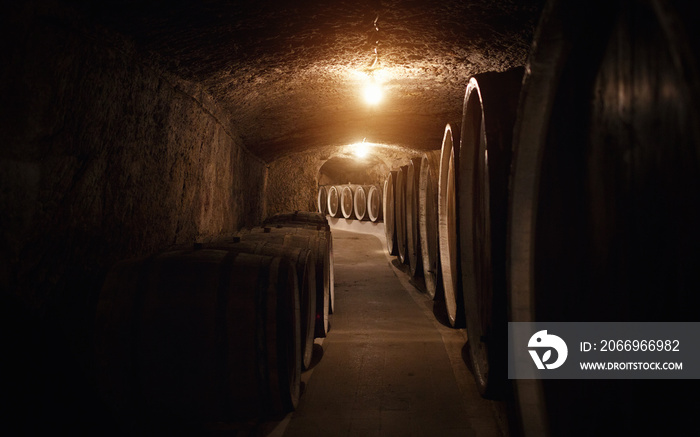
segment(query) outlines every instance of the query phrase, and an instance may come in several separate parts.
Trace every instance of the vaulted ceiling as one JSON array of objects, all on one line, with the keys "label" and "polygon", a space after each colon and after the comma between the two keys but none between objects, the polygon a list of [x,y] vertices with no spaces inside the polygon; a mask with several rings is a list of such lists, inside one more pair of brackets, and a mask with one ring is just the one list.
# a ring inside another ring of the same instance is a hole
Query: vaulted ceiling
[{"label": "vaulted ceiling", "polygon": [[[247,148],[267,161],[294,152],[363,141],[420,149],[439,148],[445,123],[459,123],[465,86],[470,75],[487,71],[499,71],[525,64],[536,24],[542,7],[542,0],[465,0],[419,1],[415,0],[291,1],[225,1],[106,0],[96,5],[86,0],[74,0],[92,20],[133,40],[137,48],[171,73],[201,86],[228,115]],[[374,107],[362,99],[362,87],[371,77],[382,86],[383,100]],[[373,67],[376,49],[378,62]]]}]

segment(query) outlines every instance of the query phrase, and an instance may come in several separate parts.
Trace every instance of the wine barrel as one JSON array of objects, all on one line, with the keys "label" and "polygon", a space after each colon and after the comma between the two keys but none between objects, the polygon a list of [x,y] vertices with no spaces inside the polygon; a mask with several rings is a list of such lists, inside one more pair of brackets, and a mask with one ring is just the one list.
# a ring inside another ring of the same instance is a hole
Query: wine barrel
[{"label": "wine barrel", "polygon": [[354,196],[359,186],[349,184],[343,186],[340,192],[341,192],[340,202],[342,214],[344,218],[349,219],[355,218],[354,209]]},{"label": "wine barrel", "polygon": [[397,232],[395,218],[395,206],[396,180],[398,176],[398,171],[390,171],[388,174],[384,184],[383,199],[383,210],[385,233],[386,242],[387,246],[387,250],[390,255],[398,255]]},{"label": "wine barrel", "polygon": [[298,225],[302,226],[307,224],[309,228],[316,228],[319,230],[325,230],[330,231],[330,227],[327,219],[325,215],[316,212],[298,211],[291,213],[281,213],[266,219],[264,223],[269,225],[286,224]]},{"label": "wine barrel", "polygon": [[[667,322],[697,319],[700,260],[696,252],[700,244],[700,78],[699,69],[700,53],[692,2],[632,1],[596,1],[585,3],[554,1],[545,8],[536,36],[523,85],[515,129],[509,224],[508,280],[511,321],[562,321]],[[693,426],[697,408],[683,400],[687,384],[670,385],[665,381],[573,380],[515,380],[515,392],[524,435],[592,435],[604,426],[608,435],[682,435],[684,427]],[[625,392],[624,404],[609,394]]]},{"label": "wine barrel", "polygon": [[470,78],[464,99],[459,158],[459,195],[458,204],[460,217],[459,230],[461,253],[461,272],[469,350],[473,377],[482,396],[492,399],[502,399],[505,395],[507,380],[507,337],[506,252],[508,185],[511,160],[512,135],[523,72],[521,67],[501,73],[483,73]]},{"label": "wine barrel", "polygon": [[419,229],[421,245],[421,253],[426,291],[429,297],[433,299],[441,297],[442,287],[439,260],[438,217],[438,195],[440,150],[425,153],[422,158],[419,180]]},{"label": "wine barrel", "polygon": [[318,190],[317,197],[317,207],[319,213],[325,216],[328,212],[328,191],[326,186],[320,186]]},{"label": "wine barrel", "polygon": [[314,255],[308,247],[299,247],[274,244],[268,241],[243,243],[239,236],[232,239],[223,239],[202,244],[203,249],[226,250],[232,252],[281,257],[289,260],[296,268],[298,282],[300,311],[300,330],[302,361],[302,368],[309,369],[313,352],[316,312],[317,305],[316,300],[317,295],[315,262]]},{"label": "wine barrel", "polygon": [[395,222],[397,237],[397,241],[398,257],[401,263],[406,264],[409,262],[407,254],[407,238],[406,215],[406,182],[408,170],[408,164],[400,167],[397,178],[395,196],[395,207],[394,211],[395,215]]},{"label": "wine barrel", "polygon": [[334,218],[341,216],[340,199],[340,195],[339,186],[328,186],[328,191],[327,210],[329,215]]},{"label": "wine barrel", "polygon": [[305,216],[306,220],[291,219],[286,221],[279,219],[274,226],[278,228],[283,227],[289,227],[320,231],[322,238],[326,240],[328,247],[329,269],[329,313],[333,314],[335,310],[334,301],[335,303],[334,281],[333,239],[330,228],[325,217],[320,217],[315,213],[297,211],[294,216]]},{"label": "wine barrel", "polygon": [[315,336],[319,338],[325,337],[329,330],[329,321],[333,275],[332,240],[329,232],[306,229],[302,227],[286,227],[282,224],[274,227],[260,227],[242,231],[237,236],[244,242],[267,242],[289,246],[309,248],[315,256],[317,298]]},{"label": "wine barrel", "polygon": [[412,277],[416,277],[422,275],[423,270],[422,265],[422,259],[420,243],[419,220],[419,183],[420,169],[422,158],[412,158],[409,162],[406,181],[406,233],[407,237],[406,241],[409,269]]},{"label": "wine barrel", "polygon": [[453,137],[460,138],[455,130],[448,124],[445,129],[441,151],[440,171],[438,193],[438,214],[440,261],[446,310],[450,325],[454,327],[462,327],[464,323],[464,314],[460,272],[459,253],[457,195],[456,191],[457,169],[456,164],[459,160],[459,146],[454,144]]},{"label": "wine barrel", "polygon": [[356,189],[353,200],[353,209],[355,216],[358,220],[369,220],[368,209],[368,193],[371,187],[372,186],[366,185],[359,185]]},{"label": "wine barrel", "polygon": [[377,186],[372,185],[369,189],[367,197],[367,213],[370,221],[376,222],[382,219],[382,212],[383,206],[381,189]]},{"label": "wine barrel", "polygon": [[194,424],[280,416],[295,408],[299,398],[301,361],[299,335],[299,313],[297,280],[294,267],[284,258],[232,253],[220,250],[181,250],[162,253],[152,257],[118,263],[110,271],[102,288],[96,312],[95,335],[97,381],[105,402],[115,411],[115,417],[127,423],[147,422]]}]

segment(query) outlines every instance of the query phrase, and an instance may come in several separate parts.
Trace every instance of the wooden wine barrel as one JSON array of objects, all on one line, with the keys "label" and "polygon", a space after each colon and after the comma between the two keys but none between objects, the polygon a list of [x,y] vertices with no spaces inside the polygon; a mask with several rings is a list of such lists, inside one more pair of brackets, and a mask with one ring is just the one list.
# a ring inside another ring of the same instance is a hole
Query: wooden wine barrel
[{"label": "wooden wine barrel", "polygon": [[328,191],[326,186],[320,186],[318,190],[317,199],[317,207],[319,213],[325,216],[328,212]]},{"label": "wooden wine barrel", "polygon": [[316,212],[300,211],[296,211],[292,213],[281,213],[266,219],[264,223],[269,225],[286,224],[298,225],[302,226],[307,225],[308,228],[315,228],[319,230],[325,230],[330,231],[330,227],[326,216]]},{"label": "wooden wine barrel", "polygon": [[301,367],[297,278],[294,267],[286,259],[216,250],[181,250],[162,253],[152,257],[118,263],[110,271],[102,288],[96,314],[95,339],[97,380],[104,399],[120,421],[135,423],[147,421],[195,424],[281,416],[295,408],[299,399]]},{"label": "wooden wine barrel", "polygon": [[329,316],[331,312],[331,303],[334,299],[334,288],[333,283],[334,279],[333,266],[332,243],[330,232],[307,229],[302,226],[285,226],[280,224],[273,227],[260,227],[242,231],[238,235],[243,242],[260,241],[292,246],[309,248],[315,256],[317,296],[316,300],[317,304],[315,336],[319,338],[325,337],[329,330]]},{"label": "wooden wine barrel", "polygon": [[382,219],[383,215],[382,214],[383,207],[382,196],[382,192],[380,187],[376,186],[370,186],[367,197],[367,212],[369,220],[373,222],[376,222]]},{"label": "wooden wine barrel", "polygon": [[506,250],[508,187],[511,159],[512,135],[523,72],[521,67],[501,73],[484,73],[472,77],[468,83],[464,99],[460,146],[458,204],[460,217],[459,230],[461,253],[461,274],[469,349],[473,376],[482,396],[493,399],[502,399],[505,395],[507,383],[507,307],[506,284]]},{"label": "wooden wine barrel", "polygon": [[303,369],[309,369],[313,352],[316,314],[316,299],[317,295],[315,262],[314,255],[308,246],[304,247],[287,246],[279,244],[274,244],[268,241],[242,243],[240,237],[235,237],[201,244],[204,249],[226,250],[232,252],[281,257],[289,260],[296,268],[298,283],[300,311],[300,331],[302,362]]},{"label": "wooden wine barrel", "polygon": [[340,195],[339,186],[331,186],[327,188],[328,192],[327,209],[329,215],[334,218],[341,216],[340,199]]},{"label": "wooden wine barrel", "polygon": [[[700,57],[695,8],[693,2],[631,1],[597,1],[585,3],[553,1],[544,9],[523,85],[514,135],[514,153],[510,203],[508,267],[509,304],[512,321],[615,321],[671,322],[697,319],[700,261],[697,252],[700,242],[700,76],[698,68]],[[664,381],[574,380],[515,380],[515,392],[524,435],[592,435],[605,426],[607,435],[683,435],[683,428],[694,425],[697,408],[684,402],[685,384],[671,385]],[[626,393],[624,404],[609,393]]]},{"label": "wooden wine barrel", "polygon": [[462,327],[464,323],[464,314],[460,272],[457,197],[456,189],[457,171],[456,164],[459,160],[459,150],[458,145],[454,144],[453,137],[459,138],[457,132],[448,124],[445,129],[441,151],[440,171],[438,193],[438,214],[440,261],[446,310],[450,325],[454,327]]},{"label": "wooden wine barrel", "polygon": [[407,237],[406,214],[406,182],[408,170],[408,165],[405,165],[399,168],[395,190],[395,207],[394,211],[395,215],[395,226],[396,226],[398,257],[401,263],[408,264],[409,260],[407,255]]},{"label": "wooden wine barrel", "polygon": [[349,184],[342,186],[341,193],[340,201],[342,214],[344,218],[349,219],[356,218],[353,207],[354,207],[354,197],[356,192],[358,188],[358,185]]},{"label": "wooden wine barrel", "polygon": [[416,277],[422,275],[423,271],[421,250],[420,243],[419,220],[419,183],[420,169],[422,158],[412,158],[409,162],[406,181],[406,241],[408,262],[410,271],[412,277]]},{"label": "wooden wine barrel", "polygon": [[421,254],[427,295],[433,299],[442,297],[442,285],[439,260],[438,213],[438,195],[440,150],[425,153],[422,158],[419,180],[419,229],[421,244]]},{"label": "wooden wine barrel", "polygon": [[300,211],[295,211],[294,217],[284,220],[285,213],[277,216],[276,217],[275,227],[290,227],[320,231],[322,237],[327,241],[328,247],[329,269],[329,311],[332,315],[335,311],[334,300],[334,271],[333,248],[333,241],[330,226],[327,221],[326,217],[322,217],[315,213]]},{"label": "wooden wine barrel", "polygon": [[355,216],[357,220],[369,220],[368,209],[368,193],[371,187],[370,185],[359,185],[356,189],[354,194],[353,203],[353,209]]},{"label": "wooden wine barrel", "polygon": [[398,255],[397,232],[395,218],[395,206],[396,180],[398,176],[398,171],[390,171],[388,174],[384,184],[383,199],[383,213],[384,219],[385,235],[387,246],[387,250],[390,255]]}]

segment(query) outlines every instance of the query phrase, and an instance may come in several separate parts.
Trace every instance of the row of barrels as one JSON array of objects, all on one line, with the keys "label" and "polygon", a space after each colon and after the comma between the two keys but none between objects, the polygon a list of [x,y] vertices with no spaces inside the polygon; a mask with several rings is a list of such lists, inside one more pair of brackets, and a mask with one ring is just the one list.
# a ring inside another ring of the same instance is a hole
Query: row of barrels
[{"label": "row of barrels", "polygon": [[332,218],[341,217],[348,219],[367,220],[373,222],[382,221],[382,193],[380,187],[373,185],[367,185],[347,184],[345,185],[323,185],[318,188],[317,203],[318,212],[324,215],[329,214]]},{"label": "row of barrels", "polygon": [[104,400],[125,427],[143,430],[144,424],[172,423],[197,427],[224,422],[236,422],[280,417],[296,408],[300,398],[301,370],[311,367],[314,338],[325,337],[330,328],[329,317],[334,308],[332,237],[326,218],[320,214],[297,212],[273,217],[259,227],[242,230],[235,236],[172,249],[143,258],[121,262],[112,267],[101,290],[96,317],[95,343],[98,384]]},{"label": "row of barrels", "polygon": [[[544,10],[527,68],[476,75],[469,80],[464,98],[461,128],[446,126],[441,150],[427,153],[386,176],[384,201],[387,250],[410,264],[412,274],[424,273],[427,291],[433,296],[442,288],[451,326],[467,328],[469,354],[477,387],[486,398],[514,397],[518,432],[524,435],[592,435],[604,427],[617,435],[631,429],[645,430],[649,421],[635,422],[637,416],[654,417],[661,402],[676,421],[684,408],[679,391],[668,385],[648,386],[617,381],[507,380],[507,322],[566,321],[684,321],[697,319],[700,260],[700,130],[700,40],[690,38],[682,5],[659,2],[597,2],[593,5],[552,0]],[[627,392],[624,404],[609,394]]]}]

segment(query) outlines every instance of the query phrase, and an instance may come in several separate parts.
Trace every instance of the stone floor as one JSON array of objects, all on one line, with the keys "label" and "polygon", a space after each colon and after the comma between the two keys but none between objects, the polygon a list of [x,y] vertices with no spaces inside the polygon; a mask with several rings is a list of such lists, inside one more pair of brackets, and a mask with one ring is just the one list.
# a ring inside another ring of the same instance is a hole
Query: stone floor
[{"label": "stone floor", "polygon": [[462,357],[466,338],[466,331],[451,329],[440,323],[435,315],[434,303],[409,282],[406,274],[394,258],[387,255],[380,240],[375,236],[334,229],[335,283],[335,313],[332,317],[331,330],[326,339],[318,342],[315,352],[316,365],[303,374],[304,391],[298,408],[271,432],[269,436],[499,436],[508,434],[503,404],[484,400],[479,395]]}]

